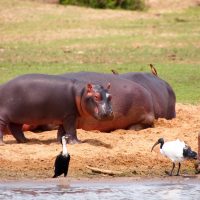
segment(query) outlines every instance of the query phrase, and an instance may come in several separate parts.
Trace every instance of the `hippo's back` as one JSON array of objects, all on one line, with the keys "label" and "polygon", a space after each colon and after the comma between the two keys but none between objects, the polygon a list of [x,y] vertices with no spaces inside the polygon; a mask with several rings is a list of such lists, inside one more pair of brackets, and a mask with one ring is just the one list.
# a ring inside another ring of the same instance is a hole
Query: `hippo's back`
[{"label": "hippo's back", "polygon": [[[73,96],[68,94],[72,93],[73,87],[72,81],[62,77],[52,75],[38,74],[29,74],[20,76],[8,82],[1,86],[0,91],[0,118],[3,118],[5,120],[11,121],[14,123],[29,123],[31,124],[38,120],[41,124],[41,120],[45,119],[54,121],[55,119],[59,119],[65,114],[64,111],[68,102],[73,105],[74,100]],[[69,110],[74,109],[72,105],[71,108],[66,108]]]},{"label": "hippo's back", "polygon": [[176,116],[175,111],[175,105],[176,99],[175,94],[172,88],[167,82],[152,74],[148,73],[139,72],[133,73],[135,72],[129,72],[131,73],[120,74],[119,76],[126,79],[133,81],[141,85],[148,90],[151,94],[153,99],[155,114],[156,118],[163,117],[167,119],[171,119],[175,117]]}]

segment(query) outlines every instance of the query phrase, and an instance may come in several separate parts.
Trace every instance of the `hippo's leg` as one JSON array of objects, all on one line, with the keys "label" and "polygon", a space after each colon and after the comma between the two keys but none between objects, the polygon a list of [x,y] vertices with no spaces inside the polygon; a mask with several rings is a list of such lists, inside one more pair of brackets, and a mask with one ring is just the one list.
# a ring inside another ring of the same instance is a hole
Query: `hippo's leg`
[{"label": "hippo's leg", "polygon": [[9,128],[13,136],[14,136],[18,143],[25,143],[29,140],[26,139],[22,130],[22,124],[18,124],[10,123],[9,126]]},{"label": "hippo's leg", "polygon": [[5,131],[7,126],[5,122],[1,120],[0,121],[0,145],[4,145],[3,139],[3,135]]},{"label": "hippo's leg", "polygon": [[130,130],[134,130],[137,131],[142,130],[147,128],[151,128],[154,127],[154,119],[155,119],[153,115],[149,114],[150,115],[146,115],[145,118],[146,119],[144,119],[140,122],[136,124],[131,125],[127,128]]},{"label": "hippo's leg", "polygon": [[0,145],[4,145],[3,138],[3,131],[1,127],[0,128]]},{"label": "hippo's leg", "polygon": [[57,141],[60,142],[61,142],[61,140],[62,136],[66,135],[66,133],[64,128],[61,124],[58,129],[57,136]]},{"label": "hippo's leg", "polygon": [[132,130],[139,131],[144,129],[147,128],[147,127],[142,124],[135,124],[130,126],[129,125],[128,130]]},{"label": "hippo's leg", "polygon": [[72,144],[81,143],[80,140],[78,140],[76,132],[76,116],[71,116],[69,117],[68,117],[64,120],[63,125],[65,132],[65,136],[69,137],[68,138],[68,143]]},{"label": "hippo's leg", "polygon": [[130,126],[129,125],[128,130],[133,130],[138,131],[148,128],[152,128],[153,126],[154,125],[142,124],[135,124]]}]

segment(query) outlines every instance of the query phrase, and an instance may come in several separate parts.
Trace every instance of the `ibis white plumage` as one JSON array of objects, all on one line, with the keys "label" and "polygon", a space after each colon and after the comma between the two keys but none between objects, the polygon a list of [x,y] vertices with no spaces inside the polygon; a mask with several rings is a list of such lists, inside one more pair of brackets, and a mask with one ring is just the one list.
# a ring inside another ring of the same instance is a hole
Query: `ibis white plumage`
[{"label": "ibis white plumage", "polygon": [[62,136],[62,151],[56,158],[54,166],[54,174],[53,178],[55,178],[63,174],[64,174],[64,177],[66,177],[68,172],[69,165],[70,159],[70,155],[67,150],[66,143],[68,142],[65,140],[69,138],[65,136]]},{"label": "ibis white plumage", "polygon": [[162,154],[170,159],[173,163],[172,170],[169,172],[166,171],[167,174],[171,176],[172,176],[174,168],[175,168],[175,164],[177,163],[179,164],[177,174],[175,175],[179,176],[180,169],[181,165],[181,162],[186,159],[197,159],[197,153],[191,150],[191,148],[185,144],[185,142],[179,140],[179,139],[172,141],[166,142],[165,143],[163,138],[160,138],[153,146],[151,150],[152,151],[155,146],[159,144],[160,144],[160,150],[161,154]]}]

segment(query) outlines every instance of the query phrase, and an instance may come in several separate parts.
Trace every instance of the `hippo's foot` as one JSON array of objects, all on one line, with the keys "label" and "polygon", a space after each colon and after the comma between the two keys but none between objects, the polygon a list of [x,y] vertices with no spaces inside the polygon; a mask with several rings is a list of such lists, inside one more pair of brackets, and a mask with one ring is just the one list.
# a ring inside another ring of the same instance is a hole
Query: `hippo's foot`
[{"label": "hippo's foot", "polygon": [[129,125],[128,130],[133,130],[138,131],[151,127],[150,125],[142,124],[135,124],[130,126]]},{"label": "hippo's foot", "polygon": [[19,144],[20,143],[27,143],[28,141],[28,139],[24,136],[23,132],[22,134],[13,134],[13,135]]},{"label": "hippo's foot", "polygon": [[24,137],[25,138],[22,138],[18,139],[20,138],[16,139],[18,143],[27,143],[29,140],[28,139]]},{"label": "hippo's foot", "polygon": [[14,136],[18,143],[26,143],[28,141],[24,135],[24,133],[22,131],[22,125],[18,124],[10,123],[9,126],[9,128],[13,136]]},{"label": "hippo's foot", "polygon": [[63,126],[61,125],[60,125],[57,132],[57,141],[61,143],[62,143],[62,136],[65,136],[66,134]]}]

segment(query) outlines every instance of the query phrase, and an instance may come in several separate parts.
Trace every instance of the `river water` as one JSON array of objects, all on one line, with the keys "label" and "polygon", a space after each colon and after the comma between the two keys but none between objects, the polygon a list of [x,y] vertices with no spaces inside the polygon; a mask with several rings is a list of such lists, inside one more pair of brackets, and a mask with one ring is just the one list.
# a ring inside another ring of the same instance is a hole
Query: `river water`
[{"label": "river water", "polygon": [[200,179],[189,178],[163,179],[142,180],[122,179],[106,180],[102,179],[94,181],[95,180],[72,180],[62,179],[54,179],[39,181],[28,180],[26,181],[0,181],[0,199],[5,200],[11,199],[20,200],[100,200],[98,199],[107,200],[132,200],[136,199],[161,200],[172,200],[170,199],[179,200],[196,200],[200,199]]}]

